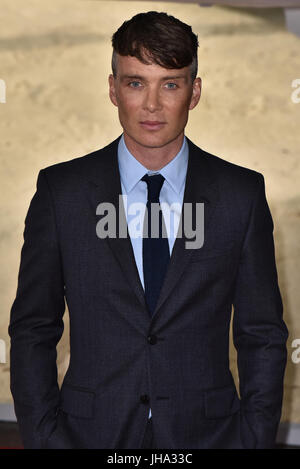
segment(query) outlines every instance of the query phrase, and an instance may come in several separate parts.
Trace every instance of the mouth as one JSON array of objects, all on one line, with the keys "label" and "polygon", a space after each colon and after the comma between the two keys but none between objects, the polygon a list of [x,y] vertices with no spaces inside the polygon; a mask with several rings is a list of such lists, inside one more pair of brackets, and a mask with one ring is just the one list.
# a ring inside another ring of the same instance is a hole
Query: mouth
[{"label": "mouth", "polygon": [[141,126],[146,129],[151,130],[158,130],[162,128],[166,123],[167,122],[155,121],[144,121],[140,122]]}]

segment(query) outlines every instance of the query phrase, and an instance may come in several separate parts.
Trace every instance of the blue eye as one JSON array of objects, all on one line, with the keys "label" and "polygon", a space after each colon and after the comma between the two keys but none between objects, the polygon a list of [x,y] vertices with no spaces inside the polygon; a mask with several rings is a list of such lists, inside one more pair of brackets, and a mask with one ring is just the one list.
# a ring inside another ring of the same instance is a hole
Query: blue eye
[{"label": "blue eye", "polygon": [[[168,89],[176,89],[177,88],[177,84],[173,83],[167,83],[166,85]],[[170,85],[172,86],[169,86]]]},{"label": "blue eye", "polygon": [[133,88],[138,88],[140,84],[140,82],[134,81],[132,82],[131,83],[130,81],[129,86]]}]

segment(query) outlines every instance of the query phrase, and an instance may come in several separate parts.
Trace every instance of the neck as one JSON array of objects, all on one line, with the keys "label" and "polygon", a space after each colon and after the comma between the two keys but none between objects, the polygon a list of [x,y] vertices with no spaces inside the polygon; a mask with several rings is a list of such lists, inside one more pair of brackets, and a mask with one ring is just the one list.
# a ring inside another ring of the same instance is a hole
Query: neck
[{"label": "neck", "polygon": [[132,139],[129,135],[124,132],[124,137],[125,143],[128,149],[133,156],[144,166],[148,169],[156,171],[161,169],[165,166],[177,155],[180,150],[182,146],[184,137],[184,133],[180,134],[177,138],[170,142],[160,147],[150,147],[144,146]]}]

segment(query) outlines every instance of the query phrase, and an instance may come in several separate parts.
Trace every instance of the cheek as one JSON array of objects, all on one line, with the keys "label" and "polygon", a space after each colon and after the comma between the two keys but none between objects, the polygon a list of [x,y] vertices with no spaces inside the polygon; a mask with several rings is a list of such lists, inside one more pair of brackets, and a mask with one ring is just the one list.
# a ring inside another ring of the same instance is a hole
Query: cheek
[{"label": "cheek", "polygon": [[140,104],[138,96],[135,97],[131,96],[123,97],[121,96],[118,101],[119,112],[120,112],[125,116],[132,118],[134,117],[140,108],[141,104]]},{"label": "cheek", "polygon": [[188,114],[188,106],[186,102],[184,102],[179,105],[178,106],[178,102],[173,105],[174,106],[169,106],[168,111],[170,117],[176,126],[176,123],[179,124],[185,121],[186,121]]},{"label": "cheek", "polygon": [[140,112],[138,107],[131,104],[132,105],[128,105],[120,107],[119,108],[119,118],[122,123],[128,127],[130,126],[131,127],[136,125],[139,120],[138,116],[139,116]]},{"label": "cheek", "polygon": [[188,111],[189,106],[190,102],[190,98],[186,93],[182,93],[178,93],[170,94],[169,96],[165,97],[164,104],[165,108],[169,110],[169,112],[173,113],[173,114],[178,116],[182,114],[186,114]]}]

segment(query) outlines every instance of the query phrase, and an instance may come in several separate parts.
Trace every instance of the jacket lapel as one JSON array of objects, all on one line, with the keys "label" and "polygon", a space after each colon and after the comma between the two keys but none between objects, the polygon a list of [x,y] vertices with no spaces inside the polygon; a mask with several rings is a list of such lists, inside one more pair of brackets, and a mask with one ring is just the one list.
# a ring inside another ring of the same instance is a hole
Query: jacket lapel
[{"label": "jacket lapel", "polygon": [[219,198],[217,184],[209,163],[209,157],[202,150],[187,139],[189,147],[189,156],[185,188],[181,218],[181,223],[183,227],[181,237],[177,237],[174,244],[170,261],[166,275],[153,316],[154,318],[179,281],[194,253],[196,249],[186,249],[186,242],[191,241],[186,235],[184,227],[184,222],[187,218],[186,204],[192,204],[192,219],[195,220],[195,203],[204,203],[204,244],[212,218],[213,213],[218,199]]},{"label": "jacket lapel", "polygon": [[[96,215],[96,208],[100,202],[106,202],[111,203],[116,210],[116,238],[109,237],[105,238],[125,275],[126,278],[144,310],[147,311],[146,306],[143,286],[142,286],[135,260],[132,246],[126,222],[125,210],[122,203],[120,212],[119,205],[120,201],[119,196],[122,192],[117,153],[118,151],[118,145],[120,136],[115,141],[95,154],[90,156],[93,160],[89,170],[87,192],[87,194],[95,220],[95,226],[99,219],[99,215]],[[121,217],[123,220],[123,226],[126,226],[126,237],[118,237]]]},{"label": "jacket lapel", "polygon": [[[122,203],[119,212],[119,196],[122,192],[117,156],[119,136],[115,141],[95,154],[90,155],[91,163],[89,167],[87,193],[95,219],[95,224],[99,219],[95,209],[100,202],[110,202],[116,209],[116,238],[105,238],[109,245],[133,291],[138,299],[149,322],[144,292],[136,265],[128,229],[126,229],[126,237],[119,237],[120,218],[126,219],[125,213]],[[182,236],[176,238],[165,279],[159,296],[157,305],[152,317],[153,320],[177,284],[195,250],[186,248],[186,242],[191,241],[186,235],[184,227],[185,213],[185,203],[191,203],[193,208],[193,219],[195,219],[195,202],[204,202],[204,240],[207,233],[218,197],[218,193],[216,181],[209,164],[209,157],[202,150],[187,139],[189,147],[189,157],[181,218],[182,228]]]}]

